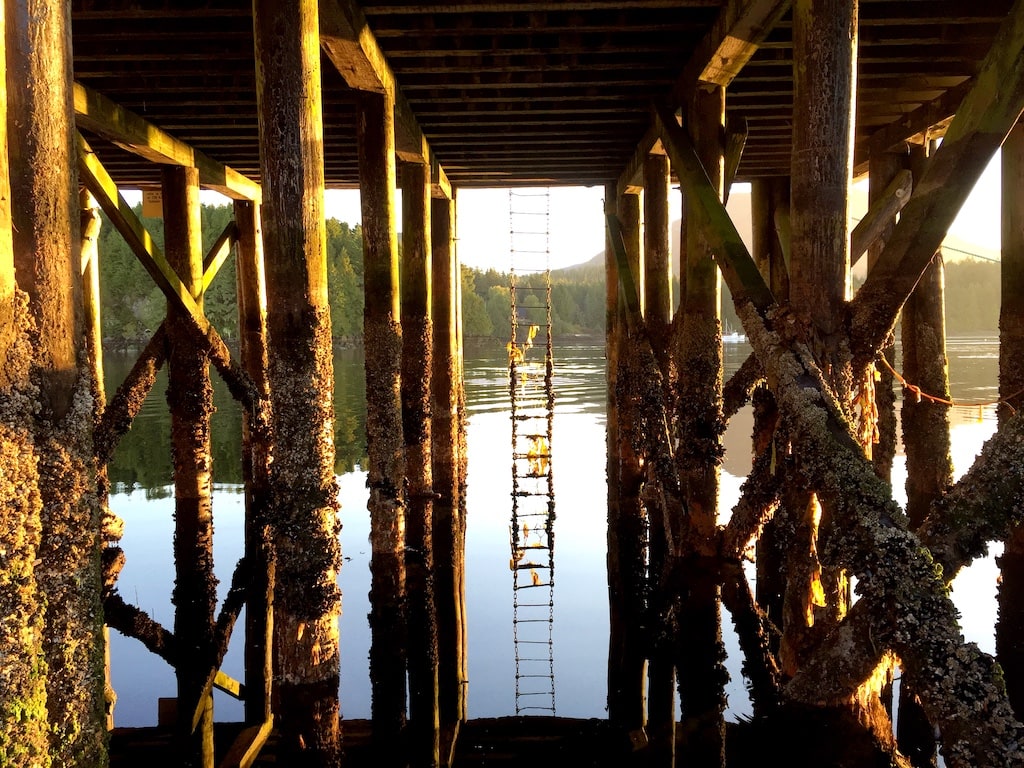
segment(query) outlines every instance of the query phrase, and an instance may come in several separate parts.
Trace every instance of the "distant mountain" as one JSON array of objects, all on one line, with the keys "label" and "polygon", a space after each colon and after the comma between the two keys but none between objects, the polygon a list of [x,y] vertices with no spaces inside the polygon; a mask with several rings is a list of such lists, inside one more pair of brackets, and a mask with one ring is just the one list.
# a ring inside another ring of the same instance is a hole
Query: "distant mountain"
[{"label": "distant mountain", "polygon": [[[588,282],[603,280],[605,272],[605,253],[601,251],[585,262],[568,267],[552,271],[552,280],[563,279],[571,281]],[[751,245],[751,232],[752,232],[749,189],[741,189],[730,195],[727,209],[741,237],[749,249]],[[670,222],[670,241],[673,275],[678,276],[678,261],[680,249],[680,219]]]},{"label": "distant mountain", "polygon": [[[991,261],[999,261],[1000,250],[984,247],[950,233],[945,239],[943,246],[946,261],[951,262],[973,258]],[[752,223],[749,187],[740,187],[731,194],[727,207],[734,224],[748,248],[752,247]],[[605,256],[603,250],[585,262],[551,272],[553,278],[584,282],[604,280]],[[678,276],[678,263],[680,226],[678,218],[670,224],[671,250],[673,258],[673,274]],[[852,228],[858,220],[866,201],[860,185],[855,185],[854,192],[851,196]],[[867,264],[861,259],[860,265]]]}]

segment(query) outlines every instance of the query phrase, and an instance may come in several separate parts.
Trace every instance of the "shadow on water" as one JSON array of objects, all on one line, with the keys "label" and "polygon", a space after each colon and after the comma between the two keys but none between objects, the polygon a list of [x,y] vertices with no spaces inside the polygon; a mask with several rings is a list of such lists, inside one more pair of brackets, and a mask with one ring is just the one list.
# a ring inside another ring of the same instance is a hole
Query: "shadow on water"
[{"label": "shadow on water", "polygon": [[[557,714],[568,717],[606,718],[608,615],[606,556],[605,410],[607,400],[603,339],[569,339],[555,341],[555,415],[551,458],[558,507],[553,639]],[[508,529],[511,506],[510,429],[506,354],[503,341],[469,342],[466,347],[465,365],[469,455],[467,499],[467,600],[471,718],[504,717],[515,712],[512,630],[512,592]],[[111,508],[126,521],[123,545],[128,560],[119,580],[119,592],[166,626],[173,626],[172,590],[173,489],[171,485],[170,428],[164,396],[167,381],[162,375],[110,464]],[[338,350],[335,359],[336,450],[342,521],[341,715],[354,720],[370,715],[368,665],[369,522],[367,509],[364,381],[361,350]],[[215,410],[213,429],[215,560],[222,598],[241,550],[243,511],[240,489],[240,412],[215,375]],[[118,697],[114,720],[123,727],[155,724],[158,698],[175,696],[174,671],[135,641],[111,632],[112,678]],[[995,401],[998,361],[998,339],[975,337],[949,340],[951,389],[957,402]],[[991,653],[994,647],[996,569],[992,555],[965,570],[954,583],[953,595],[962,611],[965,637]],[[721,510],[728,516],[750,465],[751,417],[748,406],[730,421],[721,489]],[[992,406],[952,408],[956,476],[962,475],[996,425]],[[741,655],[727,612],[722,614],[722,634],[728,671],[728,720],[745,724],[752,711],[740,666]],[[134,359],[110,354],[105,361],[108,395],[113,393]],[[241,720],[241,704],[217,692],[214,715],[219,722]],[[239,680],[243,677],[240,631],[226,657],[223,671]],[[726,377],[744,361],[750,348],[743,342],[725,344]],[[893,471],[894,492],[900,504],[904,478],[901,455]]]}]

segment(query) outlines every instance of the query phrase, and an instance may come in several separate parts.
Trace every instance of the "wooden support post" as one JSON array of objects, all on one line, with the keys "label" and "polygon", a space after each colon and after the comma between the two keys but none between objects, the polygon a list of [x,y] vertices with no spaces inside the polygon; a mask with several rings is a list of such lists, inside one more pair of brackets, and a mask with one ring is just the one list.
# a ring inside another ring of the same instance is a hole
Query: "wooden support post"
[{"label": "wooden support post", "polygon": [[[703,558],[717,552],[718,495],[723,451],[721,441],[725,428],[722,407],[721,281],[713,250],[702,228],[695,225],[697,200],[688,195],[686,247],[686,290],[680,299],[681,327],[674,352],[679,373],[675,399],[680,445],[675,456],[687,509],[683,538],[677,556]],[[681,630],[675,639],[677,671],[682,713],[681,729],[691,734],[679,760],[705,765],[724,765],[724,697],[721,689],[722,647],[717,576],[693,564],[677,568],[669,588],[683,590],[679,605]],[[724,192],[724,147],[725,93],[722,87],[697,89],[686,108],[686,124],[699,157],[720,200]]]},{"label": "wooden support post", "polygon": [[[874,386],[878,437],[870,455],[877,474],[887,482],[891,482],[891,470],[897,446],[894,377],[886,366],[875,366],[880,376]],[[884,198],[888,189],[906,170],[906,155],[893,152],[877,152],[869,157],[869,202],[873,208],[876,200]],[[896,220],[894,212],[878,232],[878,236],[868,245],[866,274],[870,274],[894,229]],[[895,338],[891,333],[883,343],[879,352],[891,366],[895,365]],[[855,246],[851,243],[851,259],[855,252]]]},{"label": "wooden support post", "polygon": [[405,560],[407,593],[410,739],[410,763],[433,768],[439,765],[440,754],[437,617],[434,603],[433,502],[431,411],[431,385],[433,342],[431,269],[430,167],[421,163],[409,163],[402,167],[403,240],[401,267],[401,315],[402,337],[401,386],[402,414],[408,501],[407,507]]},{"label": "wooden support post", "polygon": [[[996,411],[1000,427],[1024,407],[1024,186],[1024,134],[1024,126],[1018,124],[1010,133],[1001,150],[1001,239],[1002,255],[1000,269],[1001,286],[999,362],[999,393],[1001,402]],[[1019,528],[1005,541],[1003,553],[999,558],[1000,578],[997,594],[998,616],[995,631],[996,656],[1003,671],[1009,698],[1018,719],[1024,720],[1024,601],[1019,600],[1024,584],[1024,528]]]},{"label": "wooden support post", "polygon": [[[272,702],[272,652],[274,567],[268,506],[270,489],[269,442],[265,433],[251,428],[254,417],[269,423],[269,413],[248,415],[242,425],[242,471],[245,488],[245,556],[249,560],[253,579],[246,605],[245,634],[245,721],[252,727],[270,721]],[[266,287],[260,210],[255,204],[247,201],[235,201],[234,216],[237,229],[236,286],[239,317],[241,365],[251,378],[269,411]]]},{"label": "wooden support post", "polygon": [[[717,519],[719,478],[722,452],[720,441],[724,426],[721,410],[722,361],[720,313],[721,281],[712,250],[701,227],[693,225],[697,201],[690,195],[687,199],[687,238],[685,254],[686,289],[680,300],[682,324],[675,351],[676,367],[680,372],[676,393],[681,435],[681,448],[676,455],[685,489],[691,537],[686,554],[708,555],[713,551]],[[690,133],[700,159],[721,199],[723,188],[723,148],[721,139],[724,122],[724,89],[700,89],[688,109]]]},{"label": "wooden support post", "polygon": [[[632,734],[639,734],[645,723],[645,653],[640,630],[646,608],[643,595],[646,576],[645,523],[641,494],[643,471],[632,437],[637,427],[637,416],[631,386],[636,380],[635,362],[631,364],[629,331],[622,314],[625,301],[616,294],[609,310],[613,317],[610,341],[614,342],[614,366],[609,362],[609,375],[615,415],[614,433],[615,443],[609,447],[615,466],[614,484],[617,492],[616,505],[609,508],[608,546],[609,572],[610,628],[608,707],[609,719],[615,727]],[[623,231],[623,239],[633,276],[641,274],[642,255],[639,194],[623,194],[615,204]],[[616,277],[615,286],[617,292],[619,281]]]},{"label": "wooden support post", "polygon": [[[174,632],[180,651],[176,663],[179,749],[183,764],[213,768],[214,760],[212,696],[208,695],[201,725],[194,734],[190,715],[202,699],[206,672],[205,663],[212,647],[214,615],[217,599],[213,557],[212,466],[210,419],[213,411],[212,390],[206,353],[194,343],[188,327],[189,319],[174,302],[169,301],[166,324],[169,346],[167,399],[170,411],[175,494],[175,530],[174,541],[175,585],[171,597],[175,607]],[[166,256],[201,310],[202,252],[198,170],[170,167],[162,171]]]},{"label": "wooden support post", "polygon": [[48,758],[56,765],[100,765],[106,762],[106,725],[104,710],[103,617],[101,606],[99,508],[95,501],[92,440],[92,388],[88,371],[79,365],[84,336],[81,276],[79,202],[74,143],[74,115],[71,97],[71,10],[68,4],[31,0],[6,3],[6,71],[9,157],[15,274],[20,288],[27,294],[34,324],[32,376],[39,388],[33,439],[39,475],[42,529],[35,570],[36,585],[46,602],[43,642],[46,658],[46,705],[50,743]]},{"label": "wooden support post", "polygon": [[[32,346],[29,338],[33,327],[26,294],[17,287],[12,232],[11,188],[7,162],[0,164],[0,401],[5,404],[0,410],[0,547],[4,552],[4,573],[20,581],[18,588],[0,588],[0,615],[6,617],[0,629],[0,675],[4,681],[4,694],[0,699],[0,754],[5,754],[12,768],[31,768],[49,751],[46,678],[38,672],[45,667],[44,644],[44,595],[36,584],[35,571],[39,552],[41,499],[38,492],[39,478],[31,431],[35,406],[31,382]],[[0,83],[0,151],[0,158],[8,159],[6,61],[5,4],[0,4]]]},{"label": "wooden support post", "polygon": [[[902,309],[902,354],[904,378],[924,392],[947,402],[937,402],[925,397],[916,397],[913,391],[904,389],[901,416],[907,464],[907,512],[911,529],[918,527],[927,515],[931,504],[945,493],[953,483],[953,469],[950,451],[949,420],[949,401],[950,397],[945,344],[944,293],[944,274],[941,252],[937,252],[931,264],[926,270]],[[928,161],[927,147],[916,145],[911,149],[911,162],[915,178],[921,178]]]},{"label": "wooden support post", "polygon": [[789,294],[789,267],[788,260],[791,244],[788,238],[789,228],[781,225],[790,220],[790,180],[788,176],[754,180],[751,185],[752,241],[752,255],[765,282],[778,300],[785,300]]},{"label": "wooden support post", "polygon": [[[847,402],[852,383],[841,318],[850,285],[848,199],[852,162],[851,133],[856,35],[856,3],[852,0],[830,0],[824,4],[801,0],[794,3],[794,110],[791,191],[790,303],[815,356],[842,403]],[[788,494],[791,511],[797,516],[796,534],[789,546],[782,649],[784,669],[791,674],[802,664],[810,650],[848,606],[840,574],[824,572],[816,554],[819,525],[831,515],[812,491]],[[812,596],[818,586],[827,592],[826,605],[814,605]]]},{"label": "wooden support post", "polygon": [[[10,189],[10,178],[6,164],[0,173],[0,389],[6,389],[16,381],[12,347],[16,344],[23,331],[16,320],[16,282],[12,236]],[[3,77],[0,81],[4,84],[0,89],[0,105],[5,115],[7,111],[6,64],[6,44],[4,37],[0,35],[0,47],[4,52],[4,56],[0,56],[0,73]],[[8,153],[7,120],[0,120],[0,156],[7,157]],[[5,30],[5,7],[0,3],[0,33]],[[10,366],[6,364],[10,356],[13,362]],[[23,312],[21,320],[25,319]]]},{"label": "wooden support post", "polygon": [[850,276],[848,214],[848,194],[852,165],[852,141],[851,124],[854,96],[856,29],[856,0],[829,0],[823,3],[799,0],[793,3],[794,31],[794,108],[792,166],[792,250],[790,268],[790,301],[823,348],[822,365],[842,364],[835,347],[841,325],[841,308],[849,297]]},{"label": "wooden support post", "polygon": [[[949,421],[949,388],[945,342],[944,297],[944,273],[941,252],[937,253],[901,309],[903,377],[924,392],[943,399],[946,403],[916,397],[914,392],[904,388],[901,415],[907,474],[906,485],[907,501],[905,509],[912,531],[921,525],[934,502],[947,493],[953,482]],[[909,757],[914,765],[933,765],[935,761],[934,729],[923,712],[911,682],[904,680],[900,690],[897,724],[897,740],[901,752]],[[911,167],[916,181],[922,176],[928,161],[928,147],[916,145],[911,148]]]},{"label": "wooden support post", "polygon": [[441,738],[440,752],[442,764],[450,765],[459,727],[467,715],[466,705],[465,586],[464,576],[465,522],[461,509],[462,491],[466,459],[459,442],[459,391],[461,387],[461,352],[458,346],[458,287],[461,275],[454,246],[454,203],[449,199],[435,198],[431,201],[431,267],[433,334],[433,366],[431,376],[431,451],[434,497],[433,510],[434,597],[437,608],[439,687]]},{"label": "wooden support post", "polygon": [[671,256],[669,240],[669,159],[663,154],[649,154],[645,162],[643,202],[644,208],[644,294],[646,298],[645,319],[648,333],[660,364],[666,383],[671,379],[669,364],[670,349],[669,340],[672,315],[672,289]]},{"label": "wooden support post", "polygon": [[360,170],[360,191],[364,245],[364,333],[367,416],[369,510],[371,523],[370,668],[374,744],[380,766],[393,766],[402,761],[401,742],[406,722],[406,686],[405,567],[404,563],[406,503],[403,489],[405,473],[400,393],[402,345],[399,298],[395,192],[396,175],[394,145],[393,101],[388,94],[360,93],[357,117]]},{"label": "wooden support post", "polygon": [[[754,180],[751,191],[752,233],[752,255],[765,282],[779,301],[786,301],[789,292],[788,255],[790,251],[789,230],[778,225],[782,222],[788,222],[790,205],[790,177]],[[783,602],[785,591],[785,523],[785,512],[774,516],[763,528],[756,542],[755,566],[756,570],[755,590],[757,602],[768,618],[777,626],[782,626]],[[751,396],[754,423],[752,441],[753,454],[757,456],[773,450],[772,443],[778,441],[775,449],[786,451],[786,440],[776,433],[779,422],[779,411],[773,395],[762,385]],[[775,634],[770,641],[774,654],[779,652],[779,638]],[[778,475],[784,474],[780,465]]]},{"label": "wooden support post", "polygon": [[278,759],[289,765],[334,766],[340,761],[339,652],[338,618],[341,608],[337,579],[340,560],[338,489],[335,473],[333,350],[328,302],[324,202],[322,105],[317,4],[314,0],[255,0],[253,7],[263,190],[263,226],[268,305],[269,371],[273,432],[270,515],[276,558],[274,602],[274,714],[280,736]]},{"label": "wooden support post", "polygon": [[[104,380],[100,291],[100,271],[98,245],[101,222],[98,204],[90,193],[83,189],[80,193],[81,217],[81,253],[86,342],[93,395],[93,425],[98,425],[105,410],[106,400]],[[109,508],[109,481],[106,464],[96,462],[96,496],[101,515],[101,536],[108,546],[120,538],[120,532],[123,522],[117,520]],[[111,684],[109,629],[105,624],[103,631],[105,704],[106,726],[108,730],[114,728],[114,706],[117,696]],[[103,562],[123,556],[106,549],[103,554]]]},{"label": "wooden support post", "polygon": [[[644,162],[643,213],[644,224],[643,271],[643,293],[646,297],[645,326],[660,369],[667,396],[674,379],[671,363],[672,282],[669,237],[669,160],[664,154],[648,154]],[[653,644],[648,668],[649,690],[647,709],[648,732],[655,754],[652,765],[672,766],[675,740],[675,674],[669,646],[662,642]],[[648,536],[651,606],[665,605],[660,589],[668,556],[665,536]],[[649,531],[663,531],[667,522],[662,518],[669,511],[661,504],[648,504],[647,509]],[[651,624],[658,608],[651,607]],[[653,629],[655,636],[662,637],[661,629]]]}]

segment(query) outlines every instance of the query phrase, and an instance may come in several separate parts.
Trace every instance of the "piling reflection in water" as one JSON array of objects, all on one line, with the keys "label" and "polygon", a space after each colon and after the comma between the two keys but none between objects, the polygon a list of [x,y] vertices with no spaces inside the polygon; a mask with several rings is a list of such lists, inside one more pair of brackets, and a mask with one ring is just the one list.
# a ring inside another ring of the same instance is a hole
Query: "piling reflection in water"
[{"label": "piling reflection in water", "polygon": [[[608,629],[606,554],[605,413],[606,394],[603,340],[556,340],[553,465],[557,467],[558,604],[553,631],[558,715],[605,718]],[[508,471],[509,419],[507,356],[502,342],[467,343],[465,364],[469,448],[466,553],[469,666],[469,715],[473,718],[511,715],[515,712],[511,590],[508,575],[511,478]],[[169,419],[164,399],[166,380],[161,377],[110,465],[111,508],[125,519],[123,546],[128,560],[117,584],[122,595],[165,625],[173,625],[172,590],[173,488],[170,484]],[[364,378],[361,352],[341,349],[335,357],[336,442],[342,521],[341,716],[366,719],[370,711],[368,668],[369,519],[366,507]],[[244,509],[240,488],[240,414],[217,380],[213,421],[214,553],[220,598],[241,551]],[[111,632],[112,680],[118,696],[114,717],[118,726],[155,725],[158,698],[175,696],[174,670],[135,641]],[[1002,548],[992,546],[990,555],[962,572],[953,583],[952,595],[960,610],[965,638],[991,653],[994,649],[996,557]],[[998,345],[996,336],[948,339],[951,391],[956,402],[994,402],[997,393]],[[957,406],[950,412],[954,467],[959,478],[995,428],[994,407]],[[750,467],[751,418],[748,407],[732,418],[727,432],[721,507],[725,516],[739,497],[739,486]],[[723,633],[731,679],[726,689],[730,720],[751,715],[740,666],[740,652],[726,612]],[[107,392],[115,391],[132,360],[107,356]],[[216,692],[215,720],[241,720],[241,704]],[[727,378],[750,353],[746,343],[726,343],[724,357]],[[240,633],[225,659],[224,672],[239,680],[243,676]],[[892,470],[895,498],[901,502],[904,479],[902,456]]]}]

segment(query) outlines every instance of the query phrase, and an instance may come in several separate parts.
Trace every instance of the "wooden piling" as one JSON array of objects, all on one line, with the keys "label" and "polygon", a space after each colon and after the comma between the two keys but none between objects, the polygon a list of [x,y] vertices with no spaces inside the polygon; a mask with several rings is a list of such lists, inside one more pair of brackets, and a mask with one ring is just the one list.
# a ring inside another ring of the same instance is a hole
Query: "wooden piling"
[{"label": "wooden piling", "polygon": [[[717,553],[718,500],[723,449],[721,439],[725,429],[722,406],[721,280],[709,241],[697,223],[696,201],[688,198],[686,258],[686,289],[680,300],[681,321],[674,351],[679,375],[675,393],[679,436],[676,463],[683,488],[687,512],[673,583],[681,595],[675,647],[681,709],[681,729],[690,735],[678,756],[685,764],[725,765],[725,694],[721,684],[725,658],[721,635],[718,581],[716,574],[693,562]],[[725,91],[720,87],[697,89],[686,108],[690,136],[707,175],[721,200],[724,190],[724,145]]]},{"label": "wooden piling", "polygon": [[[668,158],[663,154],[649,154],[644,161],[643,216],[644,222],[643,271],[642,280],[646,302],[644,319],[650,341],[662,375],[666,397],[671,389],[674,378],[671,355],[672,292],[671,255],[669,241],[669,196],[670,168]],[[662,640],[652,639],[648,670],[649,683],[647,709],[648,735],[653,750],[652,765],[672,766],[674,758],[675,732],[675,675],[670,646]],[[657,606],[666,605],[662,590],[662,582],[669,555],[664,535],[648,535],[649,561],[650,618],[648,622],[657,638],[666,637],[654,620],[659,613]],[[648,504],[647,509],[649,531],[662,532],[667,522],[662,517],[669,512],[662,504]]]},{"label": "wooden piling", "polygon": [[[877,442],[872,446],[871,457],[876,473],[887,482],[891,482],[891,470],[897,446],[894,378],[887,366],[876,362],[875,369],[878,373],[878,381],[874,384],[875,406],[877,414]],[[868,198],[870,203],[882,195],[896,174],[905,168],[907,161],[906,153],[887,152],[873,154],[869,159],[869,187]],[[874,242],[869,245],[867,255],[867,273],[872,270],[895,226],[893,217]],[[881,346],[879,352],[891,366],[895,366],[895,337],[891,333]]]},{"label": "wooden piling", "polygon": [[56,765],[102,765],[106,759],[106,727],[104,708],[103,617],[100,601],[100,511],[94,491],[92,429],[92,388],[88,371],[78,366],[84,338],[77,161],[71,86],[71,10],[68,4],[31,0],[6,5],[8,151],[16,280],[28,297],[34,324],[33,377],[39,386],[39,411],[33,425],[42,507],[42,530],[35,575],[39,592],[46,597],[44,640],[51,761]]},{"label": "wooden piling", "polygon": [[[840,322],[850,283],[849,268],[848,194],[852,164],[851,133],[856,35],[856,3],[852,0],[831,0],[825,3],[798,0],[794,5],[794,109],[791,192],[790,301],[813,353],[842,402],[847,402],[852,385],[848,351]],[[803,519],[797,530],[802,539],[791,542],[783,636],[784,666],[789,672],[800,666],[816,638],[829,629],[847,605],[840,574],[823,571],[815,553],[820,514],[828,515],[811,492],[811,497],[793,501],[794,511],[801,510]],[[813,605],[812,593],[818,583],[826,594],[825,605]]]},{"label": "wooden piling", "polygon": [[269,371],[273,433],[273,461],[271,467],[271,520],[276,558],[274,601],[274,712],[284,763],[308,766],[336,766],[340,759],[338,618],[341,604],[337,578],[340,561],[338,490],[335,472],[333,351],[327,290],[326,231],[324,212],[323,139],[318,10],[314,0],[255,0],[253,7],[263,195],[262,209],[268,309]]},{"label": "wooden piling", "polygon": [[403,236],[401,262],[401,314],[402,336],[401,393],[407,488],[406,541],[405,556],[407,598],[409,686],[410,764],[435,768],[440,758],[437,619],[434,598],[433,506],[431,393],[433,325],[432,318],[430,169],[426,164],[410,163],[403,166],[402,176]]},{"label": "wooden piling", "polygon": [[[613,400],[609,425],[610,452],[608,530],[609,611],[610,626],[608,680],[608,716],[613,726],[628,733],[639,734],[646,722],[644,681],[646,662],[641,628],[646,608],[646,523],[640,493],[644,476],[631,434],[637,425],[634,401],[638,367],[631,365],[628,331],[623,316],[624,301],[619,297],[618,269],[606,265],[609,277],[608,307],[610,344],[615,344],[608,361],[610,396]],[[624,244],[635,275],[639,275],[641,262],[640,207],[638,195],[625,194],[610,200],[622,223]],[[609,247],[605,265],[615,262],[614,251]]]},{"label": "wooden piling", "polygon": [[[177,679],[178,744],[183,764],[205,768],[214,768],[213,695],[204,692],[206,665],[213,643],[213,626],[217,599],[213,557],[212,465],[210,423],[214,403],[208,361],[203,350],[194,344],[189,327],[190,320],[176,303],[168,301],[166,324],[169,350],[167,399],[170,412],[175,504],[174,564],[176,578],[171,600],[175,607],[174,635],[181,650],[175,670]],[[198,171],[194,168],[166,167],[162,172],[162,191],[165,228],[165,252],[169,264],[177,273],[201,310],[202,250]],[[192,727],[192,715],[200,707],[204,708],[198,729]]]},{"label": "wooden piling", "polygon": [[465,519],[462,512],[462,484],[465,478],[465,456],[460,443],[460,428],[461,350],[458,344],[458,304],[460,271],[454,244],[454,203],[449,199],[435,198],[431,201],[431,248],[433,343],[431,383],[431,451],[434,497],[433,510],[434,598],[437,608],[439,711],[441,730],[441,761],[448,765],[460,726],[467,716],[467,697],[464,556],[465,552]]},{"label": "wooden piling", "polygon": [[[777,302],[786,302],[789,294],[788,256],[790,251],[790,177],[754,180],[751,186],[752,245],[751,255],[762,277]],[[756,543],[755,567],[756,571],[755,589],[757,603],[776,626],[782,626],[785,585],[785,545],[788,538],[784,532],[786,513],[781,508],[764,527]],[[752,439],[753,456],[775,449],[777,455],[784,455],[787,449],[787,441],[784,435],[778,433],[779,417],[778,405],[768,388],[762,385],[755,390],[751,398],[754,423]],[[775,654],[779,651],[778,635],[770,638]],[[781,475],[785,470],[783,465],[777,463],[776,472]]]},{"label": "wooden piling", "polygon": [[403,488],[405,471],[400,389],[402,345],[399,298],[395,195],[394,112],[393,95],[364,92],[358,96],[357,123],[364,260],[364,335],[367,406],[368,474],[371,550],[370,675],[372,695],[373,744],[382,767],[402,763],[401,742],[406,723],[405,549],[406,501]]},{"label": "wooden piling", "polygon": [[274,582],[274,563],[268,506],[270,489],[269,436],[265,429],[253,429],[255,420],[265,425],[270,423],[269,402],[266,288],[260,211],[257,205],[248,201],[236,201],[233,206],[235,222],[238,232],[236,263],[236,290],[239,318],[240,364],[249,375],[261,396],[263,413],[247,414],[242,424],[242,469],[245,509],[245,554],[252,564],[252,581],[246,603],[245,634],[245,722],[251,726],[268,722],[272,713],[273,645],[272,638],[273,626],[272,605]]},{"label": "wooden piling", "polygon": [[[40,543],[41,507],[39,480],[31,426],[34,407],[30,377],[32,354],[30,335],[34,324],[28,308],[28,296],[17,287],[12,232],[11,190],[7,163],[0,163],[0,547],[4,552],[4,581],[0,593],[0,614],[5,618],[0,629],[0,676],[4,681],[4,694],[0,699],[0,750],[12,768],[34,768],[49,749],[44,646],[44,595],[36,585],[35,572]],[[0,157],[8,158],[7,119],[0,119]],[[0,76],[0,114],[7,115],[7,78]],[[5,5],[0,3],[0,49],[6,53]],[[0,56],[0,75],[6,73],[6,55]]]},{"label": "wooden piling", "polygon": [[777,300],[782,302],[789,294],[788,256],[791,245],[789,240],[790,200],[790,177],[776,177],[765,179],[757,179],[751,182],[751,194],[752,244],[751,255],[757,264],[763,279]]},{"label": "wooden piling", "polygon": [[[903,375],[906,381],[931,397],[918,397],[915,390],[904,388],[901,411],[902,434],[906,461],[906,511],[912,531],[920,526],[929,513],[932,505],[948,492],[953,483],[949,417],[950,397],[945,341],[944,294],[944,268],[940,250],[923,274],[902,308],[901,332]],[[908,756],[914,766],[934,766],[936,758],[934,731],[919,702],[912,681],[904,680],[901,686],[896,722],[897,742],[902,753]],[[920,180],[928,163],[929,147],[918,144],[911,147],[909,159],[915,182]]]},{"label": "wooden piling", "polygon": [[[81,216],[81,256],[87,356],[93,395],[93,425],[100,423],[106,404],[104,380],[100,290],[100,272],[98,242],[101,225],[100,210],[96,199],[83,188],[80,192]],[[106,545],[101,556],[102,579],[105,591],[116,578],[117,571],[107,571],[123,558],[123,554],[114,542],[120,539],[123,523],[109,508],[109,479],[106,464],[97,460],[95,468],[96,500],[101,516],[101,537]],[[104,624],[103,633],[105,707],[106,728],[110,731],[114,726],[114,709],[116,697],[111,681],[109,627]]]},{"label": "wooden piling", "polygon": [[648,154],[644,164],[643,218],[644,222],[644,286],[645,306],[644,315],[649,337],[666,383],[672,378],[670,367],[670,331],[672,316],[672,290],[671,253],[669,239],[669,197],[670,169],[668,157],[663,154]]},{"label": "wooden piling", "polygon": [[[1024,407],[1024,186],[1024,126],[1018,124],[1010,133],[1001,148],[1001,262],[1000,266],[1001,300],[999,320],[999,405],[996,411],[1000,427]],[[999,558],[1000,578],[997,594],[998,615],[995,630],[996,656],[1003,671],[1009,698],[1018,719],[1024,719],[1024,601],[1020,600],[1024,584],[1024,528],[1018,528],[1005,542],[1003,552]]]},{"label": "wooden piling", "polygon": [[[907,496],[906,512],[912,529],[921,525],[932,503],[943,495],[953,483],[953,468],[950,450],[949,409],[950,396],[945,341],[944,294],[944,270],[940,250],[903,306],[901,323],[903,375],[907,382],[932,397],[918,397],[913,390],[903,389],[901,417],[907,466],[906,492]],[[927,163],[928,149],[920,144],[911,148],[911,164],[915,179],[920,179]]]}]

